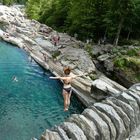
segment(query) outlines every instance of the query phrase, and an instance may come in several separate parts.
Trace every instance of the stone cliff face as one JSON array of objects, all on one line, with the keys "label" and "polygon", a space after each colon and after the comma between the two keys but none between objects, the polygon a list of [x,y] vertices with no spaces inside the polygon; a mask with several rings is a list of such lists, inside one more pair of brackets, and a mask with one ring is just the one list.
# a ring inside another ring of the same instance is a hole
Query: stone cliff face
[{"label": "stone cliff face", "polygon": [[[85,72],[89,73],[89,77],[81,77],[74,80],[72,84],[74,92],[79,98],[88,108],[80,115],[75,114],[71,116],[68,120],[61,125],[56,127],[52,130],[48,130],[42,135],[41,140],[57,140],[61,139],[68,140],[70,139],[75,140],[116,140],[122,140],[129,136],[130,132],[135,128],[136,128],[140,121],[139,115],[140,97],[140,85],[138,84],[133,86],[128,90],[122,86],[106,77],[95,68],[94,64],[91,59],[87,53],[83,48],[83,43],[68,35],[64,33],[57,33],[51,28],[47,26],[36,21],[27,19],[25,15],[18,6],[8,7],[0,5],[0,37],[4,40],[8,42],[12,43],[25,50],[31,56],[41,65],[46,69],[48,69],[55,75],[62,75],[63,67],[68,65],[73,69],[71,74],[81,74]],[[60,38],[59,42],[54,43],[53,38],[57,34]],[[96,79],[92,80],[90,75],[96,75]],[[101,101],[103,102],[94,103],[97,101]]]},{"label": "stone cliff face", "polygon": [[140,123],[140,84],[135,84],[127,90],[123,92],[119,95],[115,97],[109,97],[102,101],[94,104],[85,109],[81,115],[75,114],[74,114],[65,122],[59,126],[56,127],[51,130],[46,130],[42,136],[41,136],[40,140],[58,140],[56,139],[65,140],[70,140],[68,139],[77,140],[125,140],[130,134]]}]

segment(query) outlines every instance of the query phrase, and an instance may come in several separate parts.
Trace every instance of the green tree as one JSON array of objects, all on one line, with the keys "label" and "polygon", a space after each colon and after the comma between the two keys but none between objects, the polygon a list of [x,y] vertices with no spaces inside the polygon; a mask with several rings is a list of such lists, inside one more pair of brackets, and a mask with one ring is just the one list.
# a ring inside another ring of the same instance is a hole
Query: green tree
[{"label": "green tree", "polygon": [[64,30],[65,26],[65,21],[68,15],[70,0],[51,0],[53,1],[49,1],[48,4],[46,4],[40,14],[40,17],[39,21],[58,29],[59,30]]},{"label": "green tree", "polygon": [[79,39],[86,40],[87,38],[91,38],[95,40],[97,42],[99,38],[106,36],[110,40],[114,40],[114,45],[118,45],[119,38],[121,39],[125,38],[129,39],[131,34],[131,37],[137,38],[139,37],[140,29],[139,24],[140,26],[140,1],[138,0],[83,0],[48,0],[28,0],[26,7],[26,9],[28,17],[38,20],[42,23],[44,23],[60,31],[64,31],[69,33],[69,34],[73,35],[77,32]]},{"label": "green tree", "polygon": [[11,5],[17,3],[21,4],[25,4],[27,0],[0,0],[0,2],[4,5]]},{"label": "green tree", "polygon": [[119,38],[120,36],[121,30],[123,27],[124,22],[127,16],[132,12],[133,12],[134,6],[134,4],[132,0],[113,0],[112,3],[112,12],[114,16],[115,20],[115,21],[117,24],[117,29],[116,36],[114,40],[114,44],[115,46],[118,45]]},{"label": "green tree", "polygon": [[103,20],[108,8],[108,0],[84,0],[86,1],[78,0],[76,1],[72,0],[71,7],[70,12],[69,10],[68,21],[67,21],[69,24],[69,31],[70,33],[74,33],[75,32],[79,34],[81,40],[82,39],[91,38],[98,39],[102,36],[103,36],[105,28],[105,24],[104,20]]},{"label": "green tree", "polygon": [[39,12],[40,14],[42,4],[42,0],[28,0],[26,4],[26,12],[28,16],[28,17],[33,19],[38,20],[40,17]]},{"label": "green tree", "polygon": [[2,0],[2,4],[6,5],[10,5],[16,2],[15,0]]}]

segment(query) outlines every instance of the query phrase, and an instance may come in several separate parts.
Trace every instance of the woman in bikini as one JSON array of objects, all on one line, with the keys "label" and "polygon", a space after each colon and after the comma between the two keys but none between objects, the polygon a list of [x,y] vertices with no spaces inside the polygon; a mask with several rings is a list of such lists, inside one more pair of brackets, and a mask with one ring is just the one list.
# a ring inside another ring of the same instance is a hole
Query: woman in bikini
[{"label": "woman in bikini", "polygon": [[63,77],[49,77],[52,79],[59,79],[63,81],[63,91],[64,105],[64,111],[68,111],[68,110],[70,103],[70,99],[72,91],[72,88],[71,83],[73,79],[77,77],[84,76],[85,74],[80,75],[76,75],[72,76],[70,75],[71,71],[71,68],[70,67],[66,67],[63,69],[64,71],[65,76]]}]

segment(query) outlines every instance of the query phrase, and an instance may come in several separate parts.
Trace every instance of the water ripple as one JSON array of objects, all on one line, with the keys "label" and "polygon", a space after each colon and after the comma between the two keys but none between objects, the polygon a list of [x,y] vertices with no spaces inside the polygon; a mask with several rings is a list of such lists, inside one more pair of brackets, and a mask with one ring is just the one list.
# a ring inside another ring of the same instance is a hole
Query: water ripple
[{"label": "water ripple", "polygon": [[[73,113],[80,113],[83,109],[80,104],[74,96],[72,96],[72,103],[70,107],[70,112],[69,110],[66,114],[63,110],[63,100],[61,92],[62,92],[62,84],[57,80],[50,80],[49,78],[52,74],[49,72],[44,70],[38,65],[33,61],[31,63],[27,54],[21,50],[15,47],[10,47],[13,46],[4,42],[0,42],[0,136],[2,140],[29,140],[33,137],[39,137],[42,132],[47,128],[49,128],[62,122],[69,116]],[[17,76],[18,82],[13,81],[13,76]]]}]

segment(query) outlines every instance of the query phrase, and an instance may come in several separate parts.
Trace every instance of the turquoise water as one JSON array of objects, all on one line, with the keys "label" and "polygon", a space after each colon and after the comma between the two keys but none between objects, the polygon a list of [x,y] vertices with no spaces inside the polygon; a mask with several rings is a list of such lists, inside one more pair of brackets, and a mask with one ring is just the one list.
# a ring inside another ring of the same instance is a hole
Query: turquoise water
[{"label": "turquoise water", "polygon": [[[22,50],[9,44],[4,42],[0,42],[0,140],[29,140],[33,137],[39,137],[45,129],[61,123],[62,122],[73,113],[80,113],[83,109],[82,105],[80,104],[74,96],[72,96],[72,103],[68,112],[63,112],[63,100],[61,92],[62,90],[62,84],[57,80],[52,80],[48,77],[53,75],[49,71],[45,71],[35,62],[30,60],[27,54]],[[18,82],[12,80],[15,75],[17,78]]]}]

